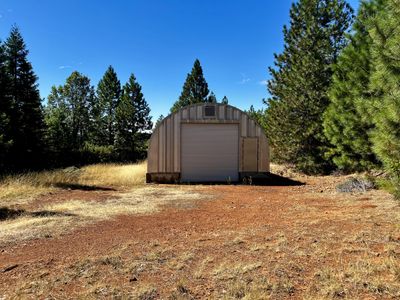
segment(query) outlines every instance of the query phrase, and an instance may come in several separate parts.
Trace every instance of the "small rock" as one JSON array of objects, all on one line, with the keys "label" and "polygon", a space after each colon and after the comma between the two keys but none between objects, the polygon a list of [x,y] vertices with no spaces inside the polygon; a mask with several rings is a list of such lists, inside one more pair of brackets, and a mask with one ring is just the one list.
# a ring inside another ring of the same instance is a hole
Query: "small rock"
[{"label": "small rock", "polygon": [[138,281],[137,277],[133,276],[133,277],[129,279],[129,282],[134,282]]},{"label": "small rock", "polygon": [[365,192],[367,191],[375,188],[375,186],[374,182],[370,181],[369,179],[363,178],[357,178],[353,177],[340,184],[336,186],[336,190],[339,192],[346,193],[361,192]]}]

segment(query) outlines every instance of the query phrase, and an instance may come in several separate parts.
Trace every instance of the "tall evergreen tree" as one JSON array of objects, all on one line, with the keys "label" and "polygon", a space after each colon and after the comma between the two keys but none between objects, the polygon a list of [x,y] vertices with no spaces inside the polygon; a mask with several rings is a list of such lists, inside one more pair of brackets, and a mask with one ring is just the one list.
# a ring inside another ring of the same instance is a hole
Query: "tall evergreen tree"
[{"label": "tall evergreen tree", "polygon": [[150,109],[141,91],[141,87],[132,73],[127,83],[123,87],[121,99],[117,108],[116,113],[117,128],[116,147],[121,159],[127,161],[133,161],[142,158],[146,150],[145,147],[146,147],[145,143],[149,135],[147,131],[151,130],[152,124],[150,115]]},{"label": "tall evergreen tree", "polygon": [[377,15],[374,21],[374,25],[371,31],[372,41],[372,55],[375,68],[371,78],[371,89],[375,98],[374,113],[374,121],[375,127],[372,137],[374,151],[382,162],[384,167],[390,174],[396,189],[396,195],[400,198],[400,50],[400,28],[398,18],[400,14],[400,0],[386,0],[385,7]]},{"label": "tall evergreen tree", "polygon": [[266,125],[266,114],[265,109],[262,109],[256,110],[252,104],[247,112],[246,110],[246,112],[250,118],[256,121],[258,125],[260,125],[265,131]]},{"label": "tall evergreen tree", "polygon": [[369,32],[371,25],[371,17],[375,15],[377,11],[382,8],[382,0],[375,0],[361,3],[356,21],[353,25],[352,36],[350,36],[350,43],[342,52],[334,68],[333,82],[329,92],[331,103],[325,113],[324,118],[324,130],[325,134],[333,146],[328,152],[328,155],[333,158],[334,163],[341,169],[347,171],[358,171],[367,170],[375,166],[377,161],[372,149],[372,145],[369,138],[369,133],[373,125],[372,119],[368,112],[372,100],[370,94],[368,86],[372,69],[370,49],[372,42]]},{"label": "tall evergreen tree", "polygon": [[162,122],[165,117],[161,114],[158,119],[157,119],[154,127],[156,127]]},{"label": "tall evergreen tree", "polygon": [[275,56],[275,67],[269,69],[272,78],[268,83],[268,89],[272,97],[266,101],[268,105],[267,114],[267,130],[276,160],[295,164],[300,170],[311,173],[322,172],[330,168],[330,164],[325,159],[324,154],[328,144],[323,133],[322,116],[329,102],[327,91],[330,85],[332,76],[332,66],[346,42],[345,33],[351,24],[352,16],[352,8],[343,0],[300,0],[292,5],[290,12],[290,26],[283,29],[285,45],[283,52]]},{"label": "tall evergreen tree", "polygon": [[182,92],[178,100],[176,101],[171,109],[171,112],[175,112],[179,110],[179,109],[188,105],[197,103],[208,102],[208,96],[209,92],[208,85],[204,77],[202,68],[199,60],[197,58],[191,71],[187,76],[186,80],[184,84]]},{"label": "tall evergreen tree", "polygon": [[57,88],[53,87],[48,99],[48,104],[46,108],[46,121],[48,129],[49,140],[54,151],[58,152],[79,151],[89,141],[91,124],[90,114],[96,100],[94,88],[90,83],[90,79],[78,72],[74,71],[67,79],[65,84]]},{"label": "tall evergreen tree", "polygon": [[215,92],[211,92],[207,99],[207,102],[212,103],[217,103],[217,99],[214,93]]},{"label": "tall evergreen tree", "polygon": [[228,104],[229,102],[228,98],[225,96],[224,96],[221,101],[221,104]]},{"label": "tall evergreen tree", "polygon": [[7,73],[6,64],[6,59],[4,51],[4,46],[0,41],[0,170],[6,170],[9,160],[10,149],[12,145],[11,129],[10,122],[11,105],[10,98],[8,90],[9,86],[9,78]]},{"label": "tall evergreen tree", "polygon": [[43,151],[44,145],[44,128],[43,111],[37,81],[38,79],[33,70],[32,66],[27,57],[29,52],[18,28],[14,26],[11,30],[10,34],[4,45],[6,70],[10,79],[8,89],[12,108],[9,117],[10,123],[12,128],[11,137],[13,141],[13,145],[11,151],[13,156],[11,159],[18,168],[36,167],[42,164],[39,160]]},{"label": "tall evergreen tree", "polygon": [[121,85],[116,73],[111,65],[109,66],[102,79],[99,81],[97,89],[97,100],[95,110],[95,126],[94,130],[95,136],[95,141],[97,144],[112,145],[113,146],[116,132],[116,116],[115,116],[121,93]]}]

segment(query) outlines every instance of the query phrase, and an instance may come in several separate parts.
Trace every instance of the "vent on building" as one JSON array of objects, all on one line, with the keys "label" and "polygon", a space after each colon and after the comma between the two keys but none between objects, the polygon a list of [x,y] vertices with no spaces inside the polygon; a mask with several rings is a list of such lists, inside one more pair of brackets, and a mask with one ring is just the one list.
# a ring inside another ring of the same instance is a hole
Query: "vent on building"
[{"label": "vent on building", "polygon": [[215,117],[216,113],[216,109],[215,105],[206,105],[204,109],[204,113],[205,117]]}]

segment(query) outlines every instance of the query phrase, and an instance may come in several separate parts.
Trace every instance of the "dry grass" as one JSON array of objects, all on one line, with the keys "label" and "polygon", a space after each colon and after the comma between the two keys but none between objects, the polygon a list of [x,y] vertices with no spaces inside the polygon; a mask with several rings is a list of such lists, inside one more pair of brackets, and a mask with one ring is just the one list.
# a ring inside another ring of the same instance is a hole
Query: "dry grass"
[{"label": "dry grass", "polygon": [[298,175],[302,175],[294,170],[294,167],[290,165],[278,164],[271,163],[270,165],[270,169],[271,173],[286,177],[291,178],[295,178],[300,176]]},{"label": "dry grass", "polygon": [[0,237],[0,246],[6,244],[6,243],[23,241],[35,238],[46,238],[59,235],[68,230],[74,229],[77,224],[72,217],[42,217],[36,218],[27,216],[16,219],[3,221],[1,224]]},{"label": "dry grass", "polygon": [[225,280],[239,278],[239,277],[255,270],[259,269],[262,265],[260,262],[253,262],[247,263],[241,262],[233,263],[223,262],[223,263],[218,266],[218,267],[214,269],[213,274],[217,279],[220,279]]},{"label": "dry grass", "polygon": [[159,204],[173,196],[165,194],[161,196],[160,201],[150,201],[154,194],[152,190],[144,189],[114,197],[102,203],[93,201],[84,202],[78,199],[72,199],[66,202],[43,205],[37,202],[40,211],[29,208],[38,196],[62,189],[76,188],[88,189],[100,187],[110,187],[122,189],[129,187],[138,187],[145,182],[146,162],[141,163],[128,165],[108,164],[91,165],[79,169],[74,167],[52,171],[34,172],[7,177],[0,181],[0,214],[12,213],[13,217],[2,220],[0,234],[0,243],[24,240],[35,238],[57,236],[66,231],[86,223],[101,219],[105,219],[121,213],[140,213],[154,211]]},{"label": "dry grass", "polygon": [[0,244],[36,238],[57,236],[74,228],[90,223],[111,218],[118,215],[129,214],[139,214],[152,213],[159,210],[164,206],[181,206],[186,207],[186,203],[201,199],[205,199],[207,197],[192,190],[188,187],[175,188],[145,187],[141,187],[127,192],[120,193],[105,201],[93,201],[71,200],[64,202],[46,205],[42,210],[43,214],[28,213],[16,219],[6,220],[1,223],[0,238]]},{"label": "dry grass", "polygon": [[111,186],[116,187],[130,187],[145,184],[145,177],[147,166],[146,162],[140,162],[142,163],[128,165],[110,164],[100,164],[88,166],[84,168],[79,182],[80,184],[89,185]]},{"label": "dry grass", "polygon": [[65,188],[70,185],[119,187],[120,188],[131,187],[145,184],[146,162],[142,162],[137,164],[124,165],[116,164],[102,164],[92,165],[81,168],[69,168],[51,171],[33,172],[19,175],[9,176],[0,181],[0,205],[20,204],[28,202],[35,197],[55,190],[58,188]]},{"label": "dry grass", "polygon": [[340,267],[332,268],[324,268],[315,273],[315,282],[310,288],[308,292],[311,295],[326,299],[335,298],[355,298],[361,295],[366,294],[381,298],[399,299],[400,295],[400,265],[397,259],[384,256],[378,258],[365,256],[364,258],[345,264],[341,264]]},{"label": "dry grass", "polygon": [[183,206],[185,202],[191,202],[205,197],[195,192],[189,192],[189,188],[176,188],[144,187],[116,195],[114,198],[104,201],[85,201],[73,200],[47,206],[46,209],[50,211],[71,214],[87,218],[98,219],[106,219],[117,215],[128,214],[138,214],[151,213],[159,210],[164,205],[173,205],[177,203]]},{"label": "dry grass", "polygon": [[[0,244],[30,239],[56,236],[80,226],[90,223],[111,218],[117,215],[126,214],[139,214],[155,212],[165,205],[172,205],[176,207],[189,207],[193,201],[203,197],[198,193],[189,192],[189,187],[174,188],[144,187],[146,167],[146,161],[138,164],[125,165],[113,164],[100,164],[88,166],[81,168],[68,168],[60,170],[36,172],[7,177],[0,182],[0,213],[11,213],[12,216],[2,220],[0,234]],[[94,191],[92,200],[76,198],[71,198],[64,201],[57,201],[53,203],[41,203],[38,197],[42,194],[53,192],[62,189],[94,190],[108,187],[118,190],[101,200],[96,200]]]}]

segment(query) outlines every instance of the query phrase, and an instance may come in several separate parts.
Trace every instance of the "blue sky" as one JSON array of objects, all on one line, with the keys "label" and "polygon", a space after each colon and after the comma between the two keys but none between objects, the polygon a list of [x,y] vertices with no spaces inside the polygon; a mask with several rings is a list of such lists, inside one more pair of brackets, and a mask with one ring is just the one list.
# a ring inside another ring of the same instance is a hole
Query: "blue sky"
[{"label": "blue sky", "polygon": [[[292,0],[232,0],[228,1],[208,0],[203,1],[187,0],[84,1],[78,0],[1,0],[0,5],[0,37],[5,40],[12,24],[17,24],[20,28],[30,51],[29,58],[39,79],[40,90],[42,98],[46,98],[52,85],[62,84],[72,71],[76,70],[91,78],[95,86],[109,65],[113,65],[122,83],[126,82],[129,76],[133,72],[142,86],[144,95],[149,104],[155,120],[160,114],[167,115],[174,101],[179,97],[184,81],[196,58],[200,59],[210,90],[215,92],[219,101],[226,94],[230,103],[242,109],[248,109],[252,103],[257,108],[263,107],[261,99],[268,96],[264,81],[269,78],[267,68],[273,64],[273,53],[282,51],[283,45],[282,27],[289,22],[289,11]],[[357,8],[359,0],[350,0],[352,7]]]}]

